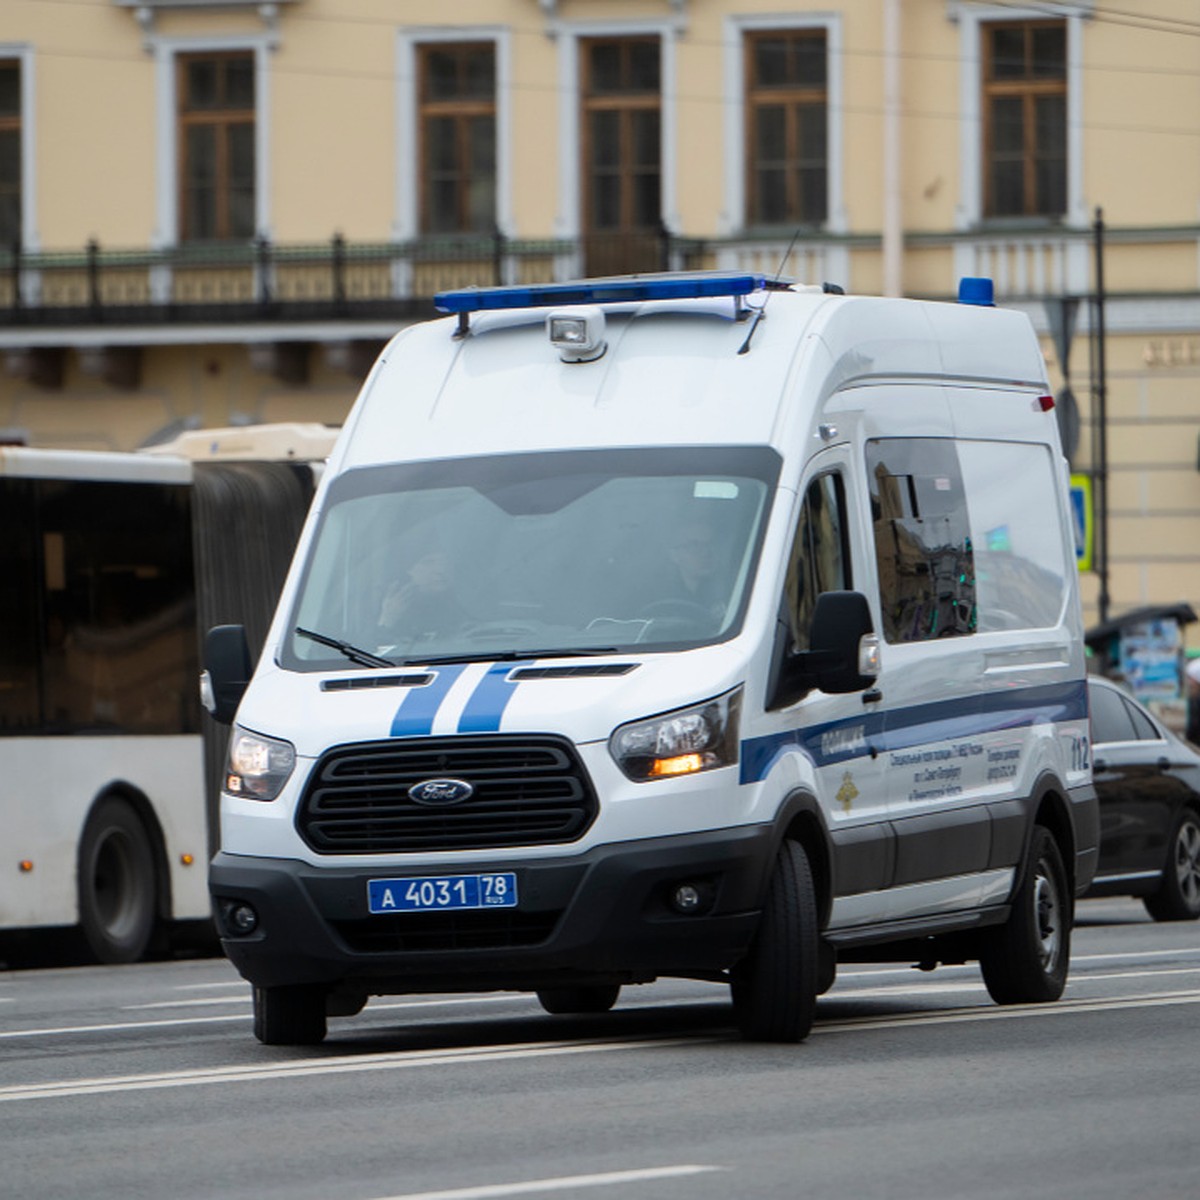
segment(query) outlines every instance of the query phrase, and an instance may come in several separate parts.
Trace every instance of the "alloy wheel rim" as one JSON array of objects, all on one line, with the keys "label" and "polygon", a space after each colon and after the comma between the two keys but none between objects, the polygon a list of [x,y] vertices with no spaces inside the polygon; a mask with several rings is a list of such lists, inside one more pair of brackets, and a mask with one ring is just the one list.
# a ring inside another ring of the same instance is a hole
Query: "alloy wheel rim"
[{"label": "alloy wheel rim", "polygon": [[1048,971],[1056,966],[1062,940],[1061,911],[1057,889],[1052,879],[1047,873],[1043,864],[1040,863],[1034,886],[1034,914],[1042,967]]},{"label": "alloy wheel rim", "polygon": [[1191,910],[1200,909],[1200,825],[1190,819],[1181,825],[1176,843],[1176,866],[1177,878],[1181,894]]}]

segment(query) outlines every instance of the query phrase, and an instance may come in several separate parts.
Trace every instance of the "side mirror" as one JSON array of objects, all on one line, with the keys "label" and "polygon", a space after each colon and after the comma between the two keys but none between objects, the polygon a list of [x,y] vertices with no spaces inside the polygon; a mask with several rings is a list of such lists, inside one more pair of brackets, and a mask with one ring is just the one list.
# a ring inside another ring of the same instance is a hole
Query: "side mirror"
[{"label": "side mirror", "polygon": [[861,593],[852,591],[826,592],[817,597],[810,633],[810,657],[819,688],[828,693],[850,693],[870,687],[878,674],[879,642],[875,634],[867,600]]},{"label": "side mirror", "polygon": [[850,591],[825,592],[817,597],[809,634],[810,649],[786,654],[786,625],[780,624],[780,642],[776,650],[778,664],[770,690],[769,710],[790,706],[814,688],[833,694],[854,692],[870,687],[878,672],[879,643],[874,631],[867,600],[861,593]]},{"label": "side mirror", "polygon": [[251,676],[253,667],[244,625],[221,625],[209,630],[204,641],[203,668],[200,683],[202,705],[219,724],[231,724]]}]

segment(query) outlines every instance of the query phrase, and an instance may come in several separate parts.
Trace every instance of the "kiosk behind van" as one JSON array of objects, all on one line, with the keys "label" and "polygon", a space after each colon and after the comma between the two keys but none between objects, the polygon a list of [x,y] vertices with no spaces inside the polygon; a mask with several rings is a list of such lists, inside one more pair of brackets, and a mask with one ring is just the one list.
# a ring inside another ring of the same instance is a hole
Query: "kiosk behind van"
[{"label": "kiosk behind van", "polygon": [[1064,464],[1039,345],[1025,316],[992,307],[986,281],[969,281],[969,304],[842,296],[747,275],[690,274],[445,293],[436,302],[450,316],[399,332],[371,371],[328,464],[254,677],[239,627],[211,630],[207,654],[210,712],[234,724],[223,788],[221,846],[209,874],[225,951],[254,989],[255,1036],[269,1044],[320,1042],[330,1015],[353,1015],[371,994],[527,989],[552,1013],[607,1011],[623,986],[669,976],[728,982],[738,1028],[752,1040],[802,1040],[840,961],[980,962],[987,989],[1000,1004],[1056,1000],[1066,984],[1074,901],[1095,872],[1098,826],[1090,763],[1083,641]]}]

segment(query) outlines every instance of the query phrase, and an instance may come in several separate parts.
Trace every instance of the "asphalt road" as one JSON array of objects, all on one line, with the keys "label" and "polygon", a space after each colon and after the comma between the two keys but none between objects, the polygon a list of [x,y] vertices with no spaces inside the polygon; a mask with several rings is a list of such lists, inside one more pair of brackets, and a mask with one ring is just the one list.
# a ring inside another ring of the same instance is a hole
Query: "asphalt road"
[{"label": "asphalt road", "polygon": [[248,989],[222,959],[200,959],[134,966],[0,971],[0,1197],[26,1200],[234,1197],[258,1200],[482,1200],[539,1195],[639,1200],[786,1197],[850,1200],[1189,1197],[1200,1191],[1200,1157],[1194,1152],[1200,1097],[1195,1020],[1200,1016],[1200,924],[1153,925],[1133,901],[1081,904],[1067,996],[1056,1005],[998,1008],[990,1002],[973,965],[923,974],[901,967],[846,967],[820,1005],[815,1033],[799,1048],[739,1043],[724,988],[673,982],[625,990],[616,1011],[600,1018],[549,1017],[531,997],[512,994],[377,999],[357,1018],[332,1020],[329,1040],[317,1049],[262,1048],[252,1038]]}]

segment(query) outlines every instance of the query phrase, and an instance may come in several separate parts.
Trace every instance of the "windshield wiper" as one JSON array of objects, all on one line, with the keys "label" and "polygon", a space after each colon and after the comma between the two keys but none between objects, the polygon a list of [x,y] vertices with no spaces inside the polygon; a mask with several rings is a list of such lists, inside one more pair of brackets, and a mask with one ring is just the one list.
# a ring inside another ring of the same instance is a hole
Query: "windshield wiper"
[{"label": "windshield wiper", "polygon": [[393,660],[385,658],[347,642],[297,625],[294,633],[308,638],[322,645],[338,650],[347,658],[361,665],[372,667],[391,667],[397,665]]},{"label": "windshield wiper", "polygon": [[423,657],[411,657],[401,660],[402,665],[450,664],[480,662],[507,662],[527,659],[583,657],[602,656],[622,653],[618,647],[558,648],[503,651],[485,651],[461,654],[435,654]]}]

